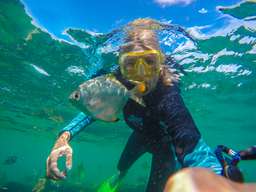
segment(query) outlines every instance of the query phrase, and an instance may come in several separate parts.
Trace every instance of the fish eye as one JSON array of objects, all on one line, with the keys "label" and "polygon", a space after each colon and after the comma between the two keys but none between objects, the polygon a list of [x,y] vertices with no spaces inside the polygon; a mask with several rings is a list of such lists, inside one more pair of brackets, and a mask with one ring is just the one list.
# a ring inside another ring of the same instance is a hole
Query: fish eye
[{"label": "fish eye", "polygon": [[77,92],[75,92],[74,97],[77,101],[78,100],[80,99],[80,94],[77,90]]}]

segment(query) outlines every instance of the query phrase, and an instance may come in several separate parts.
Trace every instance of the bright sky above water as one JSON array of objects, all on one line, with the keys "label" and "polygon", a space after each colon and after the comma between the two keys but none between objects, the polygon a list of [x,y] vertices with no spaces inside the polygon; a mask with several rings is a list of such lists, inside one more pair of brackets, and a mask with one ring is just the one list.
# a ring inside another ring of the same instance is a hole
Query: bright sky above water
[{"label": "bright sky above water", "polygon": [[217,5],[228,6],[240,2],[239,0],[230,0],[226,1],[212,0],[138,0],[120,1],[116,0],[102,1],[67,0],[23,0],[29,13],[33,16],[37,23],[45,28],[50,32],[59,37],[60,37],[65,28],[72,27],[86,29],[98,32],[108,32],[117,27],[139,17],[149,17],[161,20],[172,21],[173,23],[182,25],[186,27],[199,26],[211,24],[215,23],[221,15],[216,9]]}]

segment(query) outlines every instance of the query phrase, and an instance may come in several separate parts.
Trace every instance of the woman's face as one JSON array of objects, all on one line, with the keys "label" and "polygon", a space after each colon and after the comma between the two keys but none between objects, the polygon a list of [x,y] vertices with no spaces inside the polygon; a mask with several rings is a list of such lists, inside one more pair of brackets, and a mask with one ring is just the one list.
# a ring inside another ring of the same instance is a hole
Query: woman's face
[{"label": "woman's face", "polygon": [[131,82],[135,84],[142,83],[144,84],[146,89],[144,94],[149,92],[150,91],[155,87],[157,82],[159,78],[160,66],[162,63],[163,58],[162,53],[158,50],[148,50],[144,51],[136,51],[132,52],[124,53],[120,56],[119,62],[121,70],[122,75]]}]

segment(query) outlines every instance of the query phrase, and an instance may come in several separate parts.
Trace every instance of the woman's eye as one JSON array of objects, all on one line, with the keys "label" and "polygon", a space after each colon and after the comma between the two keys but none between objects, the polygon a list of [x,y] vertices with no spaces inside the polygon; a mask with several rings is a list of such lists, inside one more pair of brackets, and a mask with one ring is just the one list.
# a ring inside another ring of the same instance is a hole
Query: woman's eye
[{"label": "woman's eye", "polygon": [[152,65],[154,65],[156,62],[156,60],[152,58],[146,58],[146,60],[145,60],[147,64]]},{"label": "woman's eye", "polygon": [[128,60],[126,61],[125,62],[125,67],[133,67],[134,63],[134,61],[132,60]]},{"label": "woman's eye", "polygon": [[145,61],[150,65],[154,65],[157,61],[157,60],[156,56],[152,55],[147,55],[149,56],[145,57]]}]

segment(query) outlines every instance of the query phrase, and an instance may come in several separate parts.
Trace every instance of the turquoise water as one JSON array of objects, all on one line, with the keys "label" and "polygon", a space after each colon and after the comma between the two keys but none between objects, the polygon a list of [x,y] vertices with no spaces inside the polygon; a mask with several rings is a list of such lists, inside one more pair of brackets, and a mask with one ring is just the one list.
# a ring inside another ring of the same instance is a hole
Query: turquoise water
[{"label": "turquoise water", "polygon": [[[121,42],[122,33],[117,33],[110,38],[107,34],[96,34],[80,29],[67,29],[66,34],[70,40],[66,41],[58,39],[36,25],[26,12],[23,5],[17,0],[0,1],[0,139],[0,191],[30,191],[39,179],[45,175],[45,161],[60,129],[68,123],[78,112],[68,101],[68,96],[77,85],[102,69],[109,71],[116,67],[118,46]],[[212,147],[220,144],[224,144],[234,149],[239,150],[255,145],[256,93],[256,25],[255,16],[256,8],[255,3],[247,2],[236,7],[228,8],[221,8],[223,16],[231,18],[224,28],[216,29],[215,23],[209,26],[188,28],[189,33],[197,40],[195,44],[181,34],[177,34],[166,31],[159,34],[162,47],[167,54],[171,53],[173,57],[183,68],[185,73],[181,73],[181,83],[182,95],[206,142]],[[46,191],[78,191],[93,191],[105,179],[115,173],[120,154],[131,131],[123,121],[113,124],[98,122],[89,127],[72,141],[74,156],[73,168],[67,181],[56,183],[48,183]],[[146,154],[132,168],[125,179],[122,191],[143,191],[148,177],[150,166],[150,155]],[[256,161],[248,161],[239,164],[248,182],[256,181],[255,173]]]}]

